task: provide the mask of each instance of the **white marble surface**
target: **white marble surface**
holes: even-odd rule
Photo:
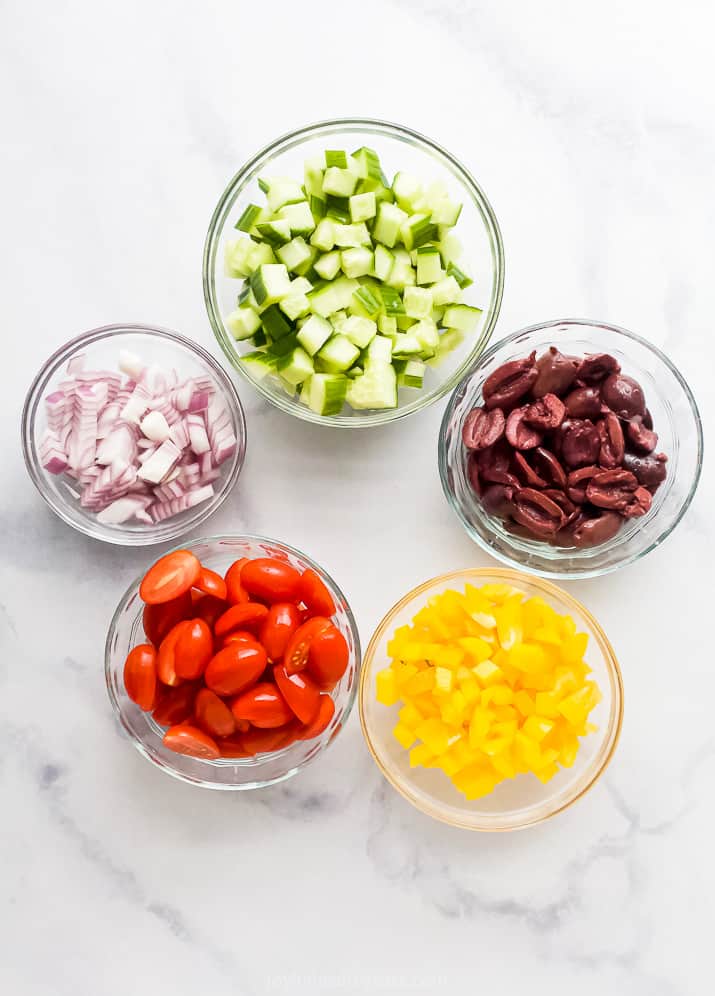
[[[205,793],[162,777],[129,746],[113,723],[101,673],[103,640],[117,598],[148,555],[83,540],[51,516],[26,478],[17,441],[22,397],[38,366],[56,346],[81,330],[113,321],[146,320],[179,329],[214,348],[201,297],[200,260],[207,222],[226,180],[254,149],[301,122],[350,113],[397,119],[436,138],[468,163],[487,191],[502,225],[507,257],[506,292],[497,334],[543,319],[574,315],[600,317],[639,331],[665,347],[693,385],[709,430],[713,429],[715,219],[712,37],[699,2],[566,3],[364,0],[360,4],[216,1],[187,5],[134,0],[37,3],[6,0],[0,8],[0,98],[3,126],[3,333],[6,355],[0,430],[4,458],[0,567],[0,990],[10,996],[348,994],[482,992],[539,996],[702,996],[713,987],[709,951],[715,888],[712,586],[714,479],[707,466],[697,500],[675,536],[643,562],[607,579],[571,586],[604,623],[621,657],[626,681],[626,719],[618,755],[600,787],[567,814],[530,832],[489,837],[451,830],[416,813],[381,780],[362,743],[356,714],[330,753],[288,784],[248,796]],[[408,587],[443,570],[488,562],[461,532],[440,493],[434,455],[441,405],[392,428],[350,436],[298,423],[270,409],[241,384],[249,425],[249,457],[237,491],[210,524],[211,530],[254,530],[290,540],[324,562],[349,592],[365,640],[385,609]]]

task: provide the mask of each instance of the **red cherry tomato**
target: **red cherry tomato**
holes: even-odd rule
[[[222,649],[212,658],[207,667],[204,676],[205,683],[213,691],[222,696],[235,695],[256,682],[266,667],[267,659],[264,648],[255,640],[253,644],[245,643],[232,643]]]
[[[343,634],[332,623],[329,628],[320,633],[311,643],[308,656],[307,670],[321,688],[330,689],[343,677],[349,661],[349,650],[347,642]]]
[[[193,587],[205,593],[225,601],[227,597],[227,586],[225,580],[217,573],[203,566],[202,567],[198,579]]]
[[[241,570],[241,584],[250,595],[270,604],[278,602],[297,601],[300,584],[300,574],[290,565],[271,558],[258,558],[248,562]]]
[[[283,663],[288,674],[292,674],[304,669],[307,665],[309,649],[312,641],[321,633],[332,625],[328,619],[321,617],[314,617],[303,623],[295,632],[288,643],[284,654]]]
[[[218,741],[218,746],[221,756],[225,758],[243,758],[252,756],[252,752],[248,751],[245,747],[241,733],[223,738]]]
[[[336,610],[334,601],[326,585],[315,571],[309,568],[302,573],[299,591],[300,600],[305,604],[311,615],[329,617],[333,616]]]
[[[181,724],[170,727],[166,732],[163,739],[163,744],[175,752],[202,759],[214,759],[220,757],[220,751],[214,739],[197,727],[190,724]]]
[[[191,616],[192,612],[192,605],[191,594],[187,591],[176,599],[156,605],[145,605],[143,612],[143,626],[145,634],[151,643],[158,648],[164,638],[177,623]]]
[[[129,698],[133,701],[144,711],[151,711],[155,705],[157,680],[156,671],[157,654],[155,648],[149,644],[142,644],[133,648],[127,656],[124,668],[124,684]]]
[[[161,558],[149,569],[141,583],[139,591],[141,599],[148,604],[160,604],[175,599],[191,589],[198,579],[201,571],[201,564],[194,554],[187,550],[178,550]]]
[[[277,686],[291,710],[304,725],[309,725],[316,718],[320,704],[320,690],[311,679],[304,673],[296,673],[289,676],[281,664],[273,669],[273,675]]]
[[[189,623],[185,620],[176,624],[163,640],[159,648],[157,664],[157,673],[161,682],[172,687],[176,686],[182,681],[176,671],[176,645],[183,630]]]
[[[249,601],[249,596],[243,587],[241,581],[242,568],[249,562],[249,558],[243,558],[234,562],[228,570],[225,576],[227,591],[227,601],[233,605]]]
[[[225,600],[219,599],[212,595],[202,595],[197,596],[194,600],[193,604],[192,615],[204,620],[212,630],[217,620],[228,609],[228,604]]]
[[[201,677],[213,654],[213,636],[207,623],[202,619],[193,619],[182,624],[174,649],[174,666],[176,674],[179,678],[192,680]]]
[[[248,629],[261,623],[267,614],[268,610],[264,605],[252,602],[248,602],[231,606],[216,622],[214,631],[217,638],[222,638],[234,629]]]
[[[157,687],[157,703],[152,714],[155,721],[162,726],[171,726],[182,723],[193,714],[194,701],[199,687],[197,683],[186,682],[177,687],[169,688]]]
[[[230,736],[235,732],[236,724],[232,713],[228,706],[210,689],[203,688],[197,694],[194,706],[194,713],[197,723],[205,732],[215,737],[223,737]]]
[[[254,645],[257,641],[255,635],[247,631],[238,630],[230,633],[222,639],[222,648],[234,643]]]
[[[243,746],[250,756],[262,753],[273,752],[285,746],[296,738],[296,730],[292,724],[283,727],[270,729],[260,729],[253,727],[246,732],[241,734],[240,738]]]
[[[331,697],[324,693],[320,698],[319,708],[315,719],[296,735],[296,739],[301,740],[306,740],[311,739],[323,733],[330,723],[335,713],[335,705]]]
[[[277,661],[282,658],[289,640],[298,628],[301,622],[301,611],[291,602],[279,602],[270,607],[260,629],[260,640],[266,650],[269,660]]]
[[[252,725],[262,729],[284,726],[293,718],[293,713],[275,684],[271,682],[262,682],[231,699],[231,710],[235,718],[239,720],[248,720]]]

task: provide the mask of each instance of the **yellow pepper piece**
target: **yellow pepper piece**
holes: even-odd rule
[[[517,594],[506,599],[503,604],[494,610],[494,614],[496,621],[498,638],[502,649],[509,650],[523,640],[523,628],[521,602],[521,595]]]
[[[430,718],[425,720],[416,728],[415,732],[418,738],[429,747],[433,754],[440,755],[446,751],[449,745],[450,735],[449,727],[439,719],[435,718]]]
[[[549,662],[549,658],[543,647],[530,643],[517,643],[509,650],[508,659],[510,665],[520,671],[530,673],[538,673],[547,669]]]
[[[469,671],[469,677],[460,682],[460,689],[468,704],[473,704],[480,701],[481,693],[481,686],[475,676]]]
[[[564,662],[568,664],[580,662],[583,658],[587,649],[588,637],[587,633],[576,633],[561,642],[561,655]]]
[[[484,686],[498,682],[502,676],[502,671],[492,660],[487,660],[472,668],[473,672]]]
[[[491,724],[491,716],[488,710],[481,708],[476,708],[473,713],[469,725],[469,743],[471,747],[475,748],[479,746],[487,735]]]
[[[409,701],[406,705],[401,708],[398,714],[399,723],[403,726],[410,730],[415,730],[418,725],[422,722],[424,718],[418,709]]]
[[[481,586],[481,592],[484,597],[497,604],[503,603],[512,596],[518,596],[520,601],[524,596],[513,587],[505,583],[493,583]]]
[[[536,715],[531,715],[525,721],[522,728],[524,734],[533,740],[539,742],[551,732],[554,727],[554,722],[546,718]]]
[[[453,674],[451,670],[441,666],[435,667],[434,682],[434,688],[435,692],[448,693],[452,690],[453,684]]]
[[[558,766],[554,762],[533,772],[541,782],[546,783],[558,773]]]
[[[432,752],[426,744],[418,744],[410,750],[409,758],[410,760],[410,767],[425,766],[431,761],[433,760],[434,756]]]
[[[379,672],[376,677],[377,689],[377,701],[386,706],[391,706],[399,700],[400,695],[394,670],[388,667]]]
[[[511,688],[505,684],[493,684],[488,687],[482,692],[481,701],[483,706],[487,706],[491,704],[500,705],[508,705],[512,703],[514,698],[514,694]]]
[[[514,704],[520,713],[525,717],[530,715],[535,712],[535,702],[533,697],[529,695],[529,693],[522,689],[515,693],[514,698]]]
[[[418,673],[418,669],[414,663],[397,663],[394,667],[395,678],[398,686],[402,689],[409,680]]]
[[[409,750],[416,738],[415,733],[400,723],[398,723],[394,728],[392,732],[394,737],[403,748]]]
[[[492,646],[482,638],[478,637],[463,637],[458,640],[459,644],[474,661],[478,664],[490,658],[493,650]]]
[[[514,745],[516,756],[521,758],[526,766],[530,770],[535,770],[539,767],[541,758],[541,751],[539,745],[532,738],[521,732],[516,732],[514,739]]]
[[[403,687],[406,694],[411,695],[418,695],[433,690],[435,678],[434,675],[434,669],[429,668],[420,671],[408,680]]]
[[[537,692],[535,696],[535,710],[540,716],[544,716],[550,718],[556,718],[559,714],[558,708],[559,702],[558,696],[551,692]]]
[[[514,778],[517,772],[516,764],[510,750],[505,750],[504,752],[494,755],[491,759],[494,769],[504,778]]]

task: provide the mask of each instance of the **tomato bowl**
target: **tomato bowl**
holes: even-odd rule
[[[277,540],[251,535],[224,535],[195,540],[189,548],[205,568],[223,575],[232,563],[243,558],[274,558],[302,572],[309,570],[316,572],[330,594],[335,605],[333,622],[345,639],[349,655],[346,671],[330,693],[335,707],[333,717],[322,733],[309,740],[297,740],[280,749],[247,757],[220,757],[212,760],[174,752],[164,744],[165,728],[157,723],[150,712],[143,711],[128,695],[124,682],[124,664],[130,650],[146,642],[142,619],[144,604],[140,596],[141,576],[133,582],[119,603],[110,625],[105,648],[105,676],[109,697],[124,732],[142,755],[166,773],[178,779],[201,787],[226,790],[244,790],[264,787],[290,778],[329,746],[348,718],[356,697],[361,656],[357,625],[344,594],[325,570],[300,551]]]

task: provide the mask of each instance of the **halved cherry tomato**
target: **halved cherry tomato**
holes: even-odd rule
[[[174,687],[181,683],[181,679],[176,671],[176,646],[183,629],[189,624],[187,619],[176,624],[163,640],[159,648],[157,664],[157,673],[160,681],[169,686]]]
[[[284,726],[293,718],[293,713],[275,684],[271,682],[262,682],[242,693],[231,700],[231,710],[235,718],[239,720],[248,720],[252,725],[262,729]]]
[[[176,687],[164,689],[160,687],[157,690],[157,703],[152,714],[153,719],[161,726],[170,726],[182,723],[192,715],[196,695],[199,687],[197,683],[186,682]]]
[[[312,641],[321,633],[332,625],[329,620],[323,617],[315,617],[306,621],[295,631],[288,644],[284,654],[283,663],[288,674],[292,674],[304,669],[307,665],[309,649]]]
[[[157,683],[156,670],[157,654],[155,648],[150,644],[142,644],[133,648],[127,656],[124,668],[124,684],[129,698],[145,711],[153,710],[156,698],[156,687]]]
[[[309,568],[302,573],[299,592],[300,600],[304,603],[312,615],[329,617],[333,616],[336,610],[334,601],[327,587],[318,574],[313,570]]]
[[[311,643],[308,655],[307,670],[321,688],[330,689],[340,680],[345,672],[349,661],[349,650],[347,642],[343,634],[332,623],[329,628],[322,631]]]
[[[261,604],[253,602],[248,602],[232,606],[215,622],[214,631],[217,638],[222,638],[234,629],[249,629],[261,623],[268,613],[267,607]]]
[[[207,667],[204,676],[205,683],[213,691],[222,696],[235,695],[258,680],[266,666],[267,660],[265,650],[256,640],[251,643],[232,643],[222,649],[212,658]]]
[[[192,680],[201,677],[213,654],[213,636],[207,623],[202,619],[193,619],[183,623],[174,648],[174,666],[176,674],[179,678]]]
[[[145,605],[143,612],[143,628],[148,639],[157,648],[168,633],[177,623],[191,616],[192,612],[192,604],[191,595],[188,591],[177,598],[166,602],[154,605]]]
[[[261,753],[273,752],[285,746],[296,738],[296,727],[291,724],[286,726],[272,729],[260,729],[253,727],[246,732],[241,734],[241,742],[250,756]]]
[[[249,562],[249,558],[242,558],[233,563],[226,573],[225,578],[227,589],[227,601],[231,604],[238,604],[249,601],[249,596],[243,587],[241,581],[241,575],[243,567]]]
[[[328,727],[335,713],[335,706],[334,702],[330,696],[326,694],[321,694],[318,711],[314,720],[295,736],[297,740],[306,740],[311,739],[321,734]]]
[[[198,579],[201,571],[201,564],[197,557],[188,550],[178,550],[161,557],[148,571],[141,582],[139,593],[142,600],[148,604],[159,604],[175,599],[192,588]]]
[[[278,665],[272,670],[276,685],[290,708],[303,725],[309,725],[316,718],[320,704],[320,690],[311,679],[304,673],[297,673],[288,675],[282,665]]]
[[[259,636],[261,642],[265,648],[270,661],[278,661],[282,658],[289,640],[298,628],[301,622],[301,611],[291,602],[280,602],[272,605],[262,623]]]
[[[211,595],[199,594],[194,592],[195,597],[193,601],[192,615],[204,620],[212,630],[215,625],[217,619],[228,609],[228,602]]]
[[[190,756],[205,759],[214,759],[220,757],[220,751],[214,739],[197,727],[190,724],[180,724],[170,727],[166,732],[163,739],[163,744],[175,752]]]
[[[194,712],[198,725],[206,732],[215,737],[224,737],[232,735],[235,731],[236,725],[232,712],[226,704],[211,689],[203,688],[197,694],[194,706]]]
[[[225,758],[243,758],[252,756],[252,752],[248,751],[245,747],[241,734],[236,734],[222,739],[218,741],[218,746],[221,756]]]
[[[290,565],[271,558],[258,558],[248,562],[241,570],[241,583],[244,589],[251,595],[270,604],[278,602],[296,601],[299,596],[300,574]]]
[[[247,644],[252,645],[256,643],[256,636],[248,631],[238,630],[230,633],[222,639],[222,648],[234,643]]]
[[[227,586],[225,580],[217,573],[202,565],[198,579],[194,586],[198,590],[222,600],[226,600],[227,596]]]

